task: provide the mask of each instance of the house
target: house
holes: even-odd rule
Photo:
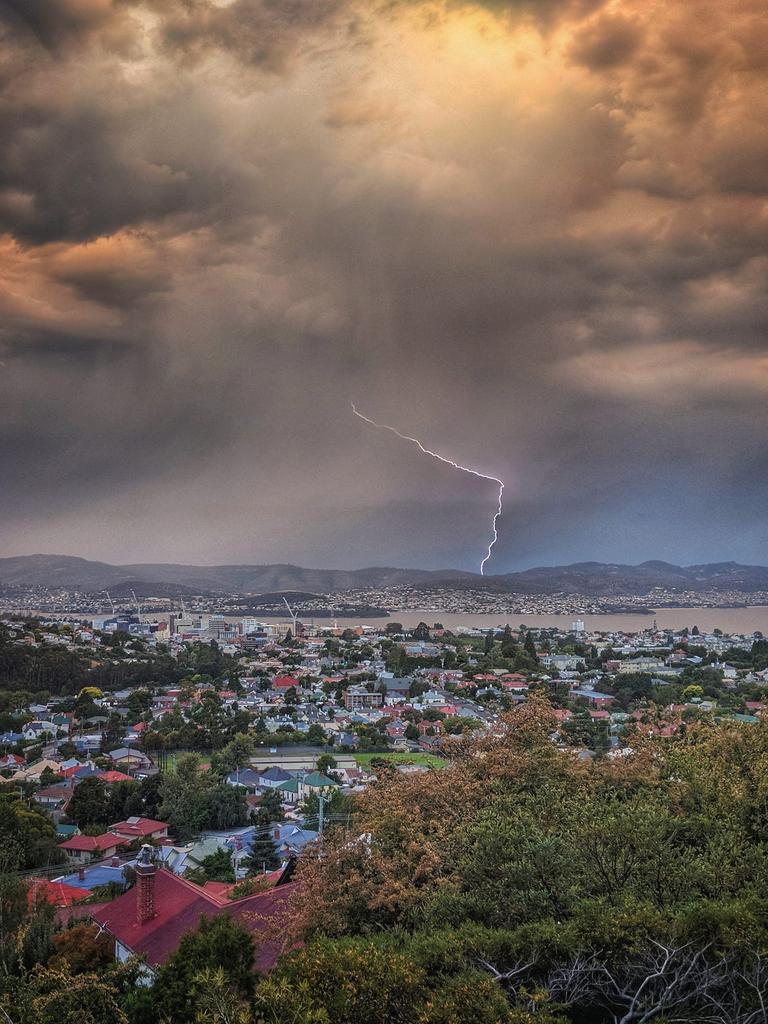
[[[247,792],[254,793],[261,787],[260,774],[252,769],[248,768],[242,768],[234,772],[231,772],[226,778],[226,782],[230,785],[246,789]]]
[[[384,699],[384,695],[377,691],[370,691],[364,686],[357,685],[348,687],[344,692],[343,698],[345,707],[349,710],[355,710],[360,708],[379,707],[383,705]]]
[[[23,738],[27,741],[36,741],[48,736],[55,738],[58,732],[57,727],[52,721],[46,720],[36,720],[25,724],[22,730]]]
[[[272,837],[277,849],[278,854],[284,862],[298,856],[308,844],[316,841],[319,837],[319,832],[303,828],[291,823],[275,824]]]
[[[298,778],[293,778],[283,783],[279,784],[276,788],[282,802],[295,804],[300,800],[299,793],[300,784]]]
[[[133,956],[143,957],[146,965],[146,981],[151,984],[156,971],[177,949],[183,935],[198,926],[201,916],[214,917],[227,914],[251,932],[256,946],[255,968],[264,973],[274,966],[280,951],[279,944],[269,935],[276,922],[288,912],[288,902],[295,889],[295,883],[280,884],[281,875],[274,887],[238,900],[230,901],[217,892],[204,889],[162,868],[158,869],[152,861],[152,847],[144,846],[135,867],[137,879],[136,886],[108,904],[94,908],[92,916],[115,940],[115,958],[123,963]]]
[[[115,770],[96,771],[96,777],[106,785],[109,786],[122,781],[134,782],[133,777],[123,772]]]
[[[117,885],[124,889],[127,884],[123,865],[115,862],[116,858],[110,863],[97,863],[90,866],[84,865],[79,866],[77,872],[54,879],[55,882],[61,882],[72,887],[82,888],[89,891],[107,885]]]
[[[584,657],[571,654],[545,654],[540,655],[539,660],[543,668],[559,671],[572,671],[577,669],[584,664]]]
[[[0,758],[0,770],[15,770],[24,764],[24,758],[19,755],[9,753]]]
[[[28,904],[31,909],[37,902],[46,902],[51,904],[55,907],[69,907],[76,903],[80,903],[89,898],[91,894],[89,889],[69,885],[61,881],[53,881],[42,878],[30,878],[27,883],[27,894]]]
[[[56,834],[59,839],[69,839],[76,835],[80,834],[80,830],[78,826],[74,824],[67,824],[60,822],[56,825]]]
[[[346,748],[356,749],[359,743],[359,738],[355,733],[343,732],[339,731],[335,738],[335,745],[340,748]]]
[[[295,775],[277,766],[273,766],[268,769],[259,773],[259,784],[262,789],[267,788],[276,788],[281,784],[290,781]]]
[[[158,840],[168,836],[168,823],[137,816],[132,816],[123,821],[118,822],[109,826],[109,832],[121,837],[128,841],[139,839],[146,841],[150,839]]]
[[[303,800],[309,795],[313,793],[317,794],[326,793],[331,790],[340,786],[339,782],[319,772],[313,772],[299,779],[298,792],[299,790],[299,799]]]
[[[582,698],[587,699],[588,703],[596,707],[602,707],[613,703],[614,697],[609,694],[587,689],[574,689],[569,692],[569,697],[574,698]]]
[[[75,747],[79,753],[98,753],[101,749],[103,738],[103,734],[99,732],[76,736],[72,741]]]
[[[98,836],[77,835],[59,844],[59,849],[63,850],[69,862],[76,864],[86,864],[99,859],[104,859],[116,856],[118,848],[126,844],[126,840],[112,833],[106,833]]]
[[[141,751],[134,748],[122,747],[108,752],[108,756],[114,765],[128,772],[142,770],[152,767],[151,759]]]
[[[404,736],[407,726],[401,719],[395,719],[386,726],[386,734],[392,740],[400,738]]]
[[[51,814],[55,824],[64,814],[75,789],[73,782],[55,784],[38,790],[32,797],[37,803]]]
[[[619,662],[617,670],[619,674],[640,673],[656,673],[665,671],[665,665],[664,661],[658,658],[649,656],[638,657]]]
[[[43,773],[48,769],[55,774],[59,775],[60,763],[61,762],[46,758],[18,770],[11,777],[11,781],[18,782],[34,782],[39,783]]]
[[[290,675],[277,675],[272,682],[272,689],[279,692],[284,692],[292,688],[299,689],[301,685],[300,681],[296,678]]]

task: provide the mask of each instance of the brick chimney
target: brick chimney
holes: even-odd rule
[[[80,881],[84,881],[86,876],[85,871],[85,867],[81,865],[78,869],[78,878]]]
[[[152,847],[147,844],[143,844],[135,866],[136,876],[136,898],[137,920],[140,925],[147,923],[156,915],[155,906],[155,882],[156,868],[152,858]]]

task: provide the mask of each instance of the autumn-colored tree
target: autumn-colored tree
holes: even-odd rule
[[[72,974],[86,973],[100,967],[107,966],[114,961],[114,944],[109,935],[102,931],[95,925],[80,921],[56,935],[52,939],[53,953],[48,963],[51,968],[68,970]]]

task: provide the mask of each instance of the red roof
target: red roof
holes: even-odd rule
[[[77,852],[101,852],[124,844],[125,840],[119,836],[110,833],[106,833],[98,836],[91,836],[81,835],[75,836],[59,844],[59,849],[69,850]]]
[[[135,781],[132,776],[117,770],[110,770],[97,773],[97,777],[106,784],[110,784],[121,781]]]
[[[234,887],[234,883],[229,883],[218,881],[206,881],[202,887],[203,891],[222,905],[227,899],[228,894]]]
[[[37,901],[44,900],[58,907],[68,907],[77,902],[81,902],[91,896],[90,890],[68,885],[59,881],[52,881],[45,879],[31,878],[28,883],[28,903],[31,908]]]
[[[240,900],[223,903],[194,884],[161,868],[154,875],[156,916],[141,925],[137,919],[137,887],[94,911],[92,918],[105,926],[116,939],[134,953],[144,955],[150,966],[162,965],[177,948],[183,935],[198,926],[201,916],[214,917],[224,913],[234,918],[254,936],[257,948],[255,965],[259,971],[268,971],[274,966],[280,951],[274,939],[269,936],[270,921],[287,912],[287,900],[296,883],[291,883],[246,897]]]
[[[121,836],[130,837],[146,837],[167,830],[168,826],[165,822],[155,820],[141,817],[138,817],[119,822],[109,826],[111,832],[116,833]]]
[[[289,675],[277,676],[273,681],[273,688],[287,689],[293,687],[300,687],[300,683],[298,679]]]

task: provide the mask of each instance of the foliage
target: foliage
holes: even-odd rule
[[[636,735],[630,757],[583,762],[551,743],[554,721],[545,700],[535,697],[509,714],[497,732],[461,741],[445,770],[414,778],[388,773],[356,801],[352,827],[327,836],[321,857],[306,857],[300,865],[301,895],[294,898],[293,935],[309,943],[288,959],[258,992],[264,1020],[297,997],[302,978],[310,980],[298,1020],[377,1020],[376,1012],[404,1021],[594,1022],[662,1020],[666,1011],[678,1020],[759,1021],[759,992],[768,979],[763,952],[768,945],[768,847],[768,725],[695,723],[673,740]],[[362,948],[376,978],[378,956],[392,957],[391,972],[410,993],[407,1011],[387,1004],[387,985],[382,982],[375,1006],[366,978],[357,978],[353,967]]]
[[[160,788],[160,802],[159,813],[161,820],[166,821],[179,841],[187,840],[205,828],[220,830],[244,824],[246,820],[247,804],[242,790],[219,781],[213,773],[201,771],[199,758],[194,753],[180,757],[175,773],[163,776]]]
[[[167,1019],[177,1024],[194,1024],[199,1001],[207,986],[205,971],[223,971],[223,983],[239,998],[245,999],[252,994],[254,985],[253,965],[254,943],[249,932],[223,913],[213,919],[202,917],[197,929],[188,933],[183,937],[177,950],[159,970],[152,993],[156,1017],[161,1020]]]
[[[235,877],[231,851],[225,847],[221,847],[213,853],[203,858],[199,866],[186,871],[184,876],[202,886],[206,881],[214,881],[234,883]]]
[[[51,968],[66,969],[73,974],[86,973],[100,967],[106,967],[113,962],[113,940],[95,925],[84,922],[79,922],[52,937],[53,952],[48,964]]]
[[[77,784],[67,807],[67,815],[69,819],[83,829],[89,826],[103,826],[108,824],[108,800],[106,787],[102,781],[95,777],[87,777]]]
[[[61,863],[64,855],[58,848],[58,838],[51,819],[46,813],[27,801],[17,791],[0,795],[0,872],[29,869]]]
[[[113,977],[107,974],[89,973],[72,974],[64,967],[37,967],[30,976],[17,985],[12,999],[8,1000],[4,1012],[7,1024],[127,1024],[127,1018],[120,1005],[120,990]]]

